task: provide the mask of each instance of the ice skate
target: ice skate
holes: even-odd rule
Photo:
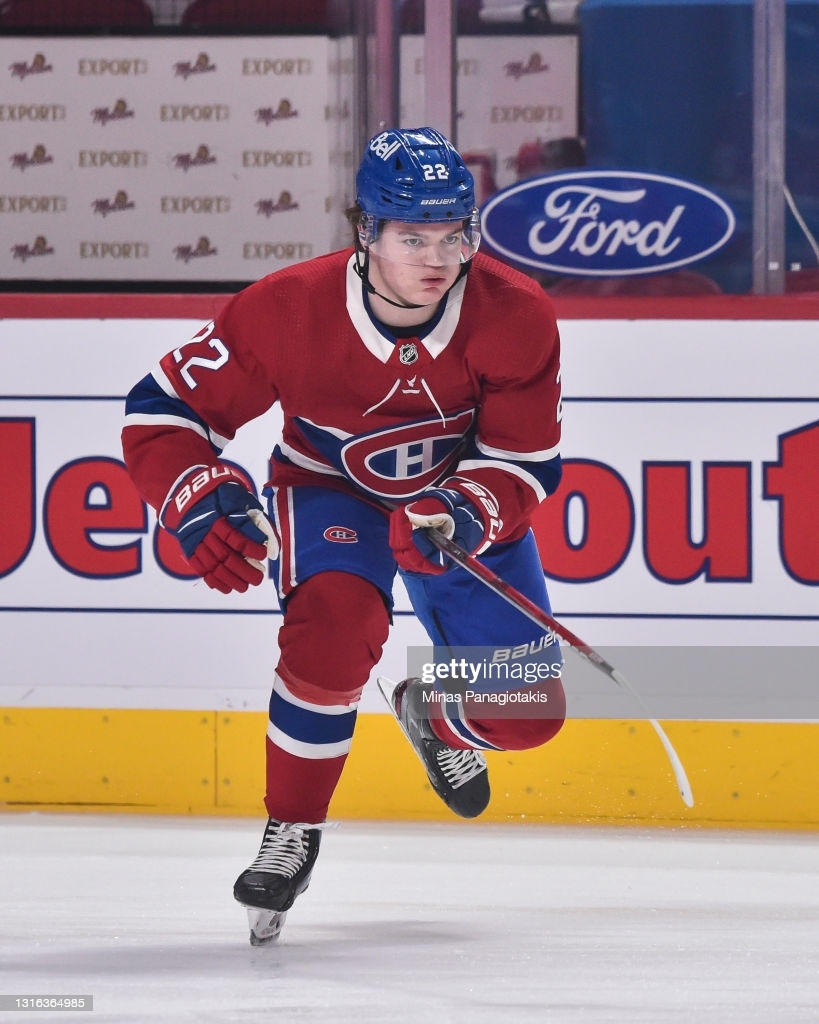
[[[252,864],[238,878],[234,886],[234,898],[247,908],[250,928],[250,941],[252,945],[263,945],[275,941],[281,932],[287,912],[292,906],[296,898],[308,888],[314,864],[319,850],[321,835],[320,826],[286,823],[269,818],[259,852]]]
[[[429,721],[429,711],[431,704],[424,701],[424,695],[431,693],[434,685],[423,683],[419,678],[412,678],[396,683],[380,676],[378,685],[396,719],[425,767],[432,787],[450,809],[461,817],[470,818],[480,815],[487,807],[490,797],[487,765],[484,756],[474,749],[458,749],[450,747],[435,736]]]

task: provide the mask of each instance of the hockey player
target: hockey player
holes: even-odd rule
[[[437,649],[500,649],[504,658],[542,647],[543,635],[529,620],[439,553],[424,530],[440,529],[547,610],[550,602],[528,517],[560,481],[560,381],[558,332],[550,300],[529,278],[477,252],[480,236],[472,175],[448,140],[432,128],[382,130],[367,143],[356,179],[357,205],[347,213],[354,231],[354,246],[275,272],[232,297],[216,320],[161,361],[128,395],[123,445],[127,467],[142,497],[157,510],[161,525],[177,537],[192,568],[214,589],[227,593],[263,583],[262,560],[269,556],[283,614],[266,741],[266,808],[269,819],[258,856],[236,881],[233,894],[242,904],[271,912],[270,936],[311,877],[328,808],[350,748],[360,696],[388,637],[395,570],[400,572],[415,611]],[[549,711],[502,716],[462,697],[430,706],[432,684],[413,678],[385,688],[390,706],[425,767],[434,790],[456,814],[473,818],[486,808],[490,794],[484,750],[528,749],[552,739],[562,724],[566,704],[558,677],[517,686],[540,695]],[[271,455],[266,517],[251,480],[220,456],[238,428],[280,402],[285,424]]]

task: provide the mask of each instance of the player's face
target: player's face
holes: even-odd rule
[[[463,259],[463,233],[460,225],[440,224],[410,224],[389,220],[382,228],[377,239],[370,247],[370,278],[377,291],[396,301],[422,306],[437,304],[457,279]]]

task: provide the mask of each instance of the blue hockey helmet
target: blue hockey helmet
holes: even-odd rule
[[[377,237],[379,223],[389,220],[411,223],[461,223],[465,234],[467,259],[476,252],[480,239],[479,215],[475,205],[474,179],[459,153],[441,133],[429,126],[415,129],[386,129],[373,136],[366,146],[356,178],[356,201],[362,212],[363,245],[371,244]]]
[[[475,206],[473,177],[460,155],[446,138],[434,129],[426,127],[415,129],[388,129],[376,134],[367,145],[356,178],[357,202],[363,211],[377,218],[417,223],[456,221],[470,218]]]

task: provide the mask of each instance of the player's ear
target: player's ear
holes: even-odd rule
[[[380,230],[383,225],[383,221],[377,221],[370,213],[362,212],[356,223],[355,227],[357,232],[358,244],[363,251],[369,250],[376,240]]]

